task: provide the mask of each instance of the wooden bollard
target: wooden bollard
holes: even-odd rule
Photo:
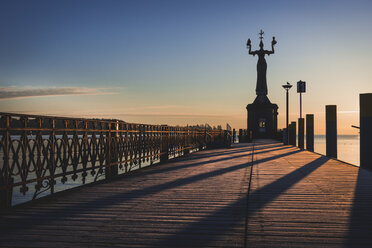
[[[360,151],[360,167],[372,170],[372,156],[371,151],[372,153],[372,93],[368,93],[366,94],[360,94]]]
[[[296,145],[296,122],[291,122],[291,124],[289,126],[289,145],[297,146]]]
[[[292,129],[293,129],[292,123],[291,122],[288,126],[288,144],[291,145],[292,145],[292,137],[293,133]]]
[[[314,115],[312,114],[307,114],[306,117],[306,149],[310,151],[314,151]]]
[[[326,156],[328,157],[337,158],[337,114],[336,105],[326,105]]]
[[[298,146],[300,149],[304,149],[304,118],[299,118],[298,121]]]
[[[288,130],[289,129],[285,128],[283,130],[283,143],[284,145],[288,145]]]

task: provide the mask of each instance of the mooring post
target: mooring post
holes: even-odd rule
[[[326,105],[326,156],[328,157],[337,158],[337,114],[336,105]]]
[[[289,134],[290,138],[289,139],[289,144],[295,146],[296,146],[296,122],[291,122],[290,126],[289,127]]]
[[[242,138],[243,134],[243,130],[241,129],[239,129],[239,133],[238,140],[239,138],[239,143],[243,143]]]
[[[236,141],[236,131],[234,127],[232,134],[232,143],[235,143]]]
[[[285,128],[283,130],[283,135],[282,140],[283,138],[283,143],[284,145],[288,145],[288,136],[289,138],[288,134],[288,130],[289,129]]]
[[[282,140],[284,145],[288,145],[288,130],[287,128],[283,128],[282,136]]]
[[[292,122],[293,129],[292,132],[293,132],[292,139],[292,145],[295,146],[296,146],[296,137],[297,133],[296,130],[297,132],[296,125],[297,127],[296,122]]]
[[[300,149],[304,149],[304,118],[299,118],[298,121],[298,146]]]
[[[372,153],[371,155],[372,149],[372,93],[368,93],[364,94],[360,94],[360,151],[360,167],[372,170]]]
[[[310,151],[314,151],[314,115],[312,114],[307,114],[306,117],[306,149]]]

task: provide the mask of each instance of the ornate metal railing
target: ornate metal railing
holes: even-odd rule
[[[80,178],[82,184],[88,183],[102,179],[109,179],[119,174],[128,172],[145,164],[151,164],[187,154],[191,151],[200,150],[211,144],[222,144],[229,145],[231,141],[231,130],[213,130],[207,126],[203,128],[187,127],[174,127],[163,125],[132,124],[117,120],[84,119],[4,113],[0,113],[0,130],[1,134],[0,147],[0,208],[12,206],[12,198],[13,190],[17,188],[22,195],[32,194],[31,199],[35,199],[41,194],[55,194],[55,183],[64,184],[69,180],[75,181]]]

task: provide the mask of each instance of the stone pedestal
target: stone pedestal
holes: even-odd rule
[[[247,119],[247,126],[248,132],[252,130],[252,135],[254,139],[257,138],[275,138],[277,131],[277,124],[278,106],[269,102],[262,103],[256,101],[253,103],[246,106],[248,116]]]

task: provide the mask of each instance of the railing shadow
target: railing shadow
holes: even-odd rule
[[[207,153],[199,154],[197,153],[193,154],[193,157],[188,159],[188,160],[204,158],[213,157],[217,155],[228,155],[237,153],[246,152],[247,151],[247,147],[251,148],[252,144],[248,144],[242,143],[244,144],[236,144],[232,145],[232,148],[231,148],[226,151],[225,149],[221,150],[217,149],[217,151],[214,150],[210,150],[211,152],[208,151]],[[274,142],[276,143],[271,143],[263,145],[256,146],[255,149],[256,151],[266,149],[278,147],[282,147],[282,144],[278,143]]]
[[[155,170],[151,170],[140,172],[137,174],[138,176],[149,175],[153,175],[178,170],[184,168],[194,167],[211,163],[220,162],[234,159],[249,156],[252,154],[250,153],[245,153],[253,150],[249,149],[245,150],[247,151],[243,151],[235,152],[236,153],[241,153],[246,152],[243,154],[232,156],[225,157],[211,160],[192,163],[190,163],[163,168],[158,168]],[[262,154],[274,151],[283,150],[288,149],[293,147],[286,147],[280,146],[279,148],[262,151],[256,151],[261,149],[255,149],[254,155],[255,154]],[[188,161],[192,159],[184,158],[179,158],[181,159],[177,161]],[[227,155],[224,153],[222,154],[216,153],[211,157],[213,157],[221,155]],[[230,155],[234,153],[229,154]]]
[[[128,192],[114,193],[108,196],[87,202],[72,204],[68,207],[64,208],[54,208],[54,209],[36,213],[31,213],[24,218],[7,220],[6,215],[0,216],[0,223],[6,223],[11,220],[11,224],[4,228],[0,235],[1,236],[9,234],[31,228],[37,228],[37,226],[53,221],[60,220],[95,210],[104,208],[104,207],[129,201],[140,198],[166,190],[190,184],[199,181],[214,177],[227,173],[245,168],[251,164],[244,163],[228,167],[219,169],[168,182],[141,189],[133,190]],[[258,162],[264,162],[298,153],[300,151],[298,150],[291,151],[257,161]],[[61,197],[63,196],[64,192],[62,192]],[[16,207],[14,211],[18,211]]]

